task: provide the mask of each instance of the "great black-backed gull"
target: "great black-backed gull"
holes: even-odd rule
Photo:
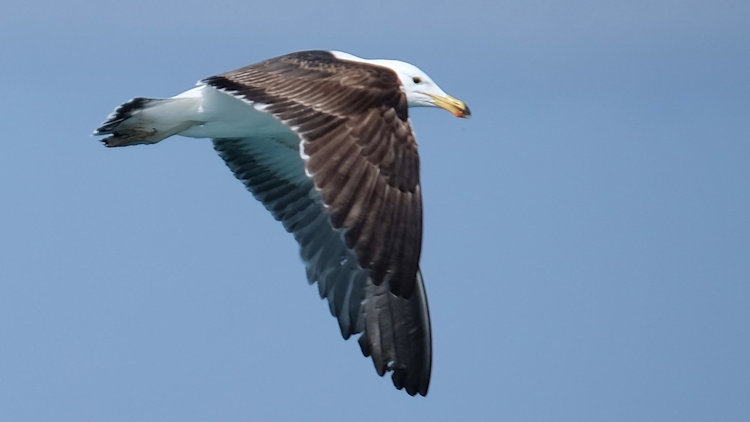
[[[285,55],[204,79],[194,88],[168,99],[135,98],[116,109],[94,135],[111,135],[101,140],[109,147],[156,143],[173,135],[213,139],[213,146],[239,180],[299,242],[309,282],[318,284],[321,297],[326,298],[345,338],[361,332],[359,340],[363,354],[372,357],[379,376],[393,370],[393,384],[411,395],[428,393],[432,360],[431,330],[427,299],[419,265],[422,237],[422,205],[417,145],[408,114],[408,107],[441,107],[462,118],[471,115],[465,103],[446,94],[423,71],[408,63],[392,60],[367,60],[343,52],[307,51]]]

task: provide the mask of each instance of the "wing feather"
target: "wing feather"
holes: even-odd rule
[[[330,312],[337,317],[343,337],[362,332],[359,342],[365,355],[371,356],[379,375],[392,370],[394,384],[412,394],[426,394],[431,372],[431,329],[423,280],[418,266],[421,248],[422,218],[417,146],[408,118],[405,98],[394,73],[388,69],[336,60],[327,52],[305,52],[281,57],[206,79],[205,83],[243,100],[274,116],[289,128],[288,132],[237,139],[214,139],[214,146],[233,172],[299,242],[309,283],[318,283],[320,295],[328,300]]]

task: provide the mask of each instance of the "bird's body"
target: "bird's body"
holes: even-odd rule
[[[422,209],[417,146],[408,116],[408,106],[440,106],[463,118],[470,114],[465,104],[446,95],[428,76],[409,63],[387,60],[368,60],[337,52],[313,51],[290,54],[205,79],[195,88],[168,99],[137,98],[119,107],[97,131],[96,135],[111,135],[103,140],[108,147],[155,143],[175,134],[198,138],[213,138],[214,146],[234,174],[298,240],[310,283],[318,283],[321,296],[327,298],[332,314],[337,317],[344,338],[362,331],[359,342],[365,355],[371,356],[380,375],[391,369],[396,387],[405,388],[409,394],[427,394],[432,361],[430,318],[419,263],[422,233]]]

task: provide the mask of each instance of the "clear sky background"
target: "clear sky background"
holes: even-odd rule
[[[0,18],[0,118],[0,421],[262,421],[266,420],[449,421],[749,421],[750,410],[750,3],[746,1],[423,1],[326,2],[5,0]],[[403,59],[420,66],[448,92],[469,103],[474,117],[462,121],[441,110],[417,109],[410,113],[420,142],[425,210],[423,265],[433,319],[435,356],[431,389],[427,398],[410,397],[379,377],[354,340],[345,343],[316,288],[307,285],[295,242],[230,174],[207,140],[174,138],[154,146],[107,149],[89,135],[117,105],[135,96],[167,97],[191,87],[198,79],[285,53],[307,49],[339,49],[362,56]]]

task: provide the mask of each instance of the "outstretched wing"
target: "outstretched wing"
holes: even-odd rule
[[[332,225],[344,234],[347,246],[355,251],[360,265],[370,271],[374,283],[379,286],[387,276],[393,293],[406,298],[410,297],[414,288],[421,250],[422,228],[422,206],[419,179],[419,160],[416,141],[408,119],[407,103],[395,73],[389,69],[359,63],[335,60],[329,52],[305,52],[284,56],[206,79],[204,83],[236,96],[275,116],[299,136],[306,170],[330,212]]]
[[[364,354],[372,357],[379,375],[392,369],[394,384],[412,394],[426,394],[431,372],[431,330],[423,281],[419,270],[422,230],[421,198],[417,146],[408,118],[406,100],[395,74],[389,69],[336,60],[329,52],[306,52],[284,56],[206,79],[205,83],[243,100],[257,109],[270,113],[289,128],[289,132],[264,134],[249,138],[214,140],[215,148],[234,173],[299,242],[309,281],[318,283],[321,295],[328,299],[331,311],[338,319],[343,337],[363,331],[359,341]]]

